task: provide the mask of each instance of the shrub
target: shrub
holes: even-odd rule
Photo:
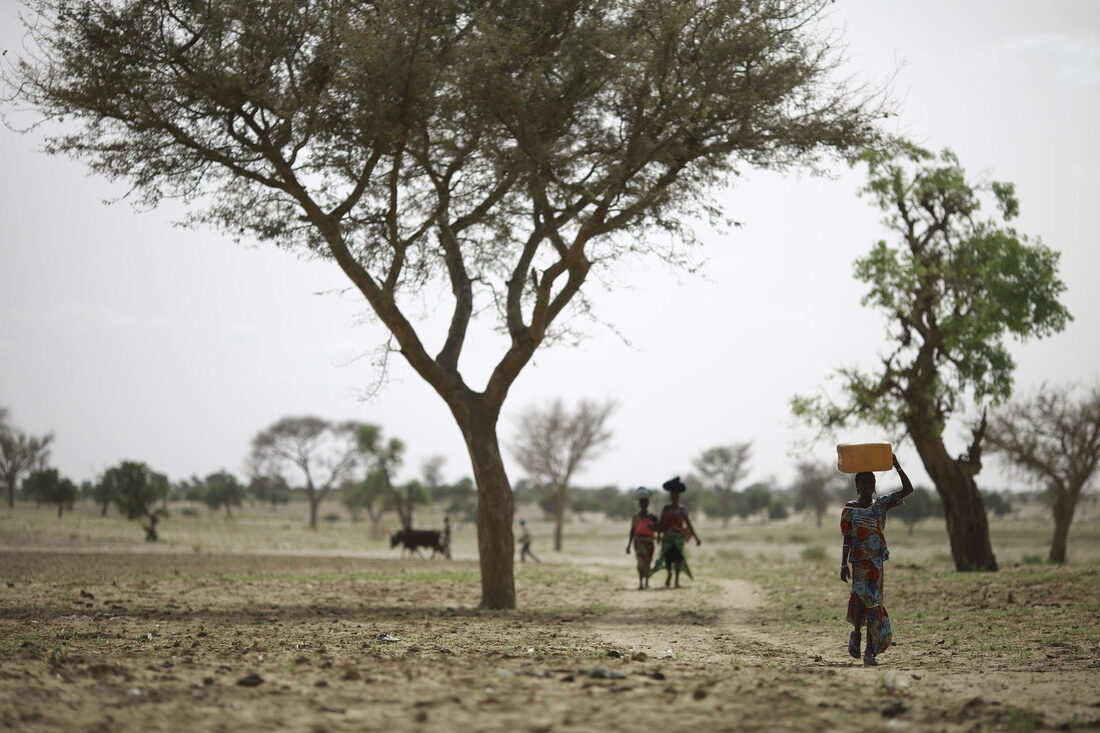
[[[823,561],[826,557],[826,551],[824,547],[817,545],[813,545],[803,549],[801,553],[801,558],[806,561]]]

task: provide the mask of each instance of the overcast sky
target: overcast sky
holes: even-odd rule
[[[183,211],[170,206],[140,214],[125,203],[103,204],[124,190],[88,174],[82,163],[37,152],[42,139],[0,128],[0,400],[17,426],[35,433],[54,431],[53,463],[76,480],[92,478],[121,459],[143,460],[175,480],[224,468],[241,474],[252,435],[281,416],[305,414],[373,422],[408,443],[407,478],[429,454],[446,456],[445,475],[452,479],[471,473],[458,430],[443,403],[397,356],[382,392],[367,400],[365,392],[379,377],[372,356],[386,339],[333,263],[307,262],[271,247],[236,244],[213,231],[174,228]],[[687,275],[658,263],[620,268],[589,292],[601,320],[616,328],[587,323],[585,343],[541,350],[510,393],[500,431],[508,444],[520,408],[560,396],[570,403],[585,397],[617,400],[613,446],[576,479],[581,485],[653,485],[690,469],[693,457],[709,446],[752,440],[751,480],[792,478],[793,449],[809,435],[790,420],[789,398],[825,387],[827,373],[840,365],[870,363],[886,346],[887,322],[858,304],[864,288],[852,278],[851,262],[884,236],[877,211],[856,196],[862,173],[839,168],[831,179],[747,172],[720,201],[742,227],[725,233],[702,230],[704,275]],[[1100,197],[1100,3],[1066,0],[1058,2],[838,0],[830,9],[829,23],[844,32],[850,71],[875,85],[889,84],[898,114],[887,127],[933,149],[952,147],[970,172],[1016,183],[1022,209],[1016,225],[1061,252],[1066,302],[1075,319],[1063,334],[1014,347],[1018,391],[1031,392],[1043,382],[1094,381],[1100,371],[1100,250],[1094,213]],[[0,0],[0,48],[18,50],[17,1]],[[463,363],[477,385],[498,354],[484,352]],[[916,481],[928,481],[910,444],[896,450]],[[989,462],[979,485],[999,489],[1013,480]],[[835,461],[833,444],[819,441],[809,457]],[[885,438],[877,429],[844,433],[843,441]],[[947,447],[955,454],[965,447],[960,431],[950,430]]]

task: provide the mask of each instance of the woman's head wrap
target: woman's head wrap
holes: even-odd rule
[[[653,491],[651,489],[641,486],[636,488],[633,493],[636,499],[648,498],[652,495]]]
[[[686,485],[681,481],[679,475],[663,483],[662,486],[668,493],[682,493],[686,491]]]

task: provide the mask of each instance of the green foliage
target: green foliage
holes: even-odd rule
[[[767,484],[758,482],[751,485],[741,492],[741,500],[737,510],[739,516],[746,519],[770,510],[773,502],[772,488]]]
[[[117,466],[107,470],[101,480],[105,494],[110,496],[122,515],[127,519],[143,521],[147,541],[158,541],[156,526],[160,518],[167,516],[167,512],[160,508],[156,508],[156,504],[164,499],[168,486],[167,478],[163,475],[153,472],[144,462],[124,461]]]
[[[1013,512],[1013,497],[1008,491],[983,491],[983,497],[986,508],[995,515],[999,517],[1007,516]]]
[[[893,345],[876,372],[847,368],[838,371],[844,398],[835,403],[821,398],[795,397],[791,404],[796,415],[828,431],[855,422],[871,423],[890,430],[903,429],[912,434],[940,435],[947,419],[969,396],[980,404],[997,403],[1011,395],[1013,363],[1005,339],[1041,338],[1062,330],[1071,316],[1059,300],[1066,287],[1057,274],[1059,254],[1007,224],[1020,210],[1011,183],[969,181],[954,154],[947,150],[936,159],[931,153],[909,145],[901,156],[870,152],[863,157],[870,175],[864,191],[886,214],[884,223],[897,234],[897,244],[881,241],[855,263],[855,277],[869,287],[862,302],[879,310],[894,324]],[[998,215],[986,215],[982,205],[992,203]]]
[[[58,517],[61,517],[63,508],[71,509],[78,495],[77,487],[70,479],[61,477],[57,469],[43,469],[31,473],[23,482],[23,491],[35,501],[58,506]]]
[[[807,561],[816,562],[823,561],[826,557],[826,550],[823,546],[816,545],[805,547],[800,554],[802,559]]]
[[[893,509],[890,513],[891,518],[900,519],[907,527],[911,535],[915,525],[926,518],[943,516],[943,506],[939,497],[935,492],[923,487],[916,487],[913,492],[905,500],[903,504]]]
[[[215,511],[224,506],[227,515],[231,514],[230,507],[235,506],[240,507],[245,494],[245,488],[234,475],[224,471],[220,471],[211,474],[204,479],[202,483],[204,488],[202,499],[210,509]]]
[[[279,476],[272,476],[259,475],[251,477],[246,491],[253,501],[270,504],[273,509],[280,504],[287,504],[290,500],[290,489],[283,478]]]
[[[476,486],[471,478],[465,477],[453,484],[444,486],[443,500],[445,513],[465,521],[475,521],[477,513],[477,501],[478,495]]]

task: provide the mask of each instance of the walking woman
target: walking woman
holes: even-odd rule
[[[892,626],[884,604],[884,562],[890,558],[883,532],[888,511],[897,506],[913,491],[912,484],[900,465],[895,454],[892,461],[902,483],[902,489],[894,493],[874,498],[876,481],[873,472],[862,472],[855,475],[855,485],[858,498],[846,504],[841,514],[841,529],[843,536],[840,579],[847,583],[851,578],[852,590],[848,604],[847,619],[854,627],[849,636],[848,653],[859,660],[862,628],[866,625],[867,637],[863,660],[865,666],[877,665],[876,657],[890,646],[892,639]]]
[[[701,546],[701,540],[696,533],[689,518],[687,509],[679,500],[686,487],[678,476],[661,485],[669,494],[670,500],[662,509],[659,521],[658,530],[660,545],[660,554],[657,562],[650,572],[651,576],[662,569],[666,570],[665,586],[668,588],[675,572],[675,587],[679,589],[679,578],[681,570],[693,578],[684,553],[685,544],[694,537],[696,544]]]
[[[638,590],[648,587],[648,579],[655,547],[655,537],[659,521],[657,517],[649,512],[649,498],[653,492],[649,489],[644,487],[638,487],[634,493],[638,501],[639,511],[633,515],[626,548],[626,552],[630,553],[632,543],[636,557],[639,581]]]

